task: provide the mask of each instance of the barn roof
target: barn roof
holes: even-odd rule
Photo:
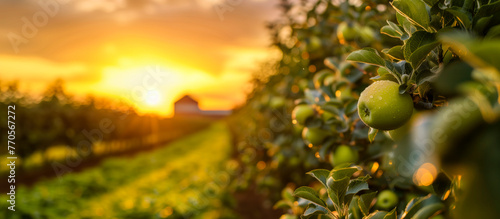
[[[175,102],[175,104],[180,103],[191,103],[198,104],[198,101],[194,100],[191,96],[187,95],[184,96]]]

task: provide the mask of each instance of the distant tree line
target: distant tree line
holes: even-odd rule
[[[138,115],[135,109],[130,105],[122,102],[91,96],[82,99],[78,99],[66,92],[63,80],[57,80],[48,86],[44,93],[40,97],[30,94],[24,93],[19,90],[19,82],[0,83],[0,116],[0,133],[1,139],[7,139],[7,105],[16,104],[16,155],[21,158],[25,158],[38,151],[43,152],[55,145],[65,145],[75,148],[78,143],[88,137],[84,133],[99,128],[100,122],[104,119],[111,121],[114,130],[99,137],[103,142],[110,141],[130,141],[144,138],[155,132],[160,135],[174,129],[188,132],[206,125],[195,121],[187,122],[179,122],[173,119],[166,119],[153,115]],[[7,148],[0,153],[1,154],[7,153]],[[43,158],[45,162],[48,158]]]

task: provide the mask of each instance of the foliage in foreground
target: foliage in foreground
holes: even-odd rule
[[[275,207],[285,209],[284,218],[308,217],[321,218],[493,218],[500,214],[500,178],[496,170],[500,156],[499,140],[500,126],[500,66],[497,58],[500,54],[500,1],[449,0],[396,0],[389,2],[372,0],[354,5],[347,2],[314,1],[296,5],[284,0],[282,5],[287,18],[272,26],[276,46],[282,51],[283,55],[276,65],[266,71],[275,73],[266,79],[256,78],[256,87],[248,100],[248,104],[239,111],[241,117],[235,118],[244,128],[239,129],[241,159],[246,165],[240,180],[251,179],[271,199],[277,201],[280,195],[276,192],[278,188],[285,188]],[[361,121],[357,107],[360,94],[374,81],[392,81],[398,84],[399,94],[411,96],[414,109],[413,115],[403,126],[392,130],[378,130],[367,126]],[[392,209],[381,209],[376,204],[383,189],[396,194],[398,202]],[[353,163],[353,176],[335,177],[335,172],[347,167],[345,163]],[[320,184],[303,175],[308,171]],[[293,197],[289,191],[297,187]]]

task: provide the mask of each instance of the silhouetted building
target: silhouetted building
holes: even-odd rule
[[[177,115],[201,115],[201,110],[199,109],[198,102],[188,95],[186,95],[174,103],[174,114]]]
[[[199,106],[198,105],[198,101],[197,101],[190,96],[189,95],[185,95],[174,103],[174,116],[196,116],[217,117],[224,117],[230,115],[232,111],[228,110],[222,110],[208,111],[200,110]]]

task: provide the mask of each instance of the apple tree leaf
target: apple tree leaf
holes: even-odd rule
[[[427,30],[429,27],[430,21],[426,6],[424,2],[420,0],[394,0],[391,4],[396,11],[400,14],[406,18],[412,23],[422,28]]]
[[[302,198],[310,201],[321,206],[326,207],[326,205],[324,201],[320,199],[316,191],[310,187],[304,186],[296,189],[294,193],[294,196]]]
[[[330,171],[325,169],[315,169],[317,170],[313,170],[307,173],[315,178],[320,182],[326,187],[327,187],[327,183],[326,182],[328,177],[330,173]]]
[[[363,48],[365,49],[358,50],[353,52],[347,56],[346,60],[351,61],[365,63],[382,67],[385,67],[385,60],[381,57],[379,55],[375,49],[371,48]]]
[[[323,214],[329,215],[332,213],[329,210],[321,206],[316,205],[311,203],[312,204],[309,204],[307,208],[304,212],[304,216],[320,215]]]
[[[436,39],[435,34],[424,31],[417,31],[406,41],[402,49],[403,49],[404,57],[407,62],[409,62],[414,69],[417,69],[420,64],[424,61],[427,56],[439,43]]]
[[[387,213],[383,219],[397,219],[397,215],[396,208],[394,208],[394,209],[389,212],[390,213]]]
[[[365,216],[369,214],[369,210],[371,206],[371,204],[373,200],[376,196],[377,192],[370,192],[372,193],[367,193],[360,195],[360,199],[358,200],[358,204],[361,211]]]
[[[371,142],[373,142],[378,132],[378,129],[377,129],[370,127],[368,135],[368,140]]]
[[[365,217],[364,219],[384,219],[384,218],[387,214],[387,212],[383,211],[376,211],[372,213]]]

